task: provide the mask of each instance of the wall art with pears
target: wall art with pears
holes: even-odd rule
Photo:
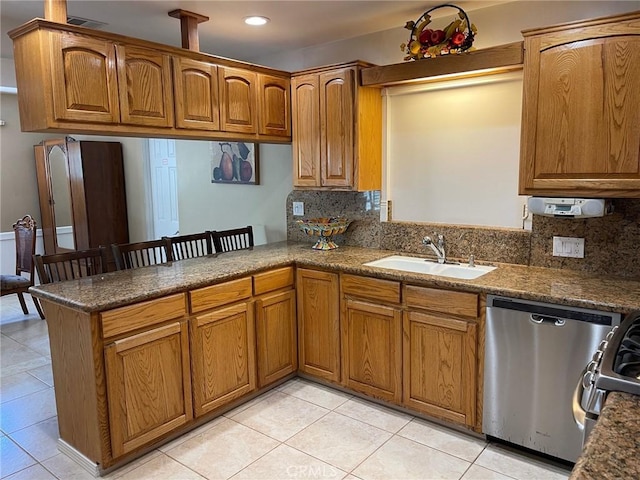
[[[217,183],[240,184],[259,185],[258,145],[254,143],[213,141],[211,144],[212,160],[211,169],[211,183]]]

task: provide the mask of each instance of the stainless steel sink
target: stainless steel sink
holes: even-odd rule
[[[419,273],[442,276],[460,279],[475,279],[497,268],[492,266],[486,266],[478,265],[474,266],[450,264],[439,264],[422,258],[398,255],[394,255],[363,264],[366,266]]]

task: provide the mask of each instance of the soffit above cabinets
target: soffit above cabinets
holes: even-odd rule
[[[458,77],[476,76],[521,69],[524,57],[523,42],[512,43],[456,55],[451,55],[396,64],[366,68],[361,71],[361,81],[363,86],[375,86],[380,87],[397,85],[409,83],[423,83]]]

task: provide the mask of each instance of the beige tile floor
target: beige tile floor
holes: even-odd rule
[[[300,379],[294,379],[123,467],[106,475],[108,479],[230,479],[238,480],[305,479],[385,480],[462,479],[530,480],[535,479],[567,479],[569,471],[561,466],[398,412],[341,392]],[[32,315],[24,316],[14,295],[0,298],[0,450],[0,477],[13,480],[90,479],[90,475],[57,449],[57,421],[46,322],[40,320],[27,298]]]

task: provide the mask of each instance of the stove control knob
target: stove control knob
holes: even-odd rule
[[[618,327],[619,326],[615,326],[610,332],[608,332],[605,338],[605,341],[610,341],[613,336],[615,332]]]
[[[591,371],[587,371],[583,376],[582,381],[582,385],[585,390],[588,390],[595,382],[595,374]]]
[[[598,350],[593,354],[592,361],[598,363],[599,363],[603,355],[603,352],[599,350]]]
[[[608,344],[608,342],[605,338],[605,340],[602,340],[598,348],[598,350],[603,351],[605,350]]]

